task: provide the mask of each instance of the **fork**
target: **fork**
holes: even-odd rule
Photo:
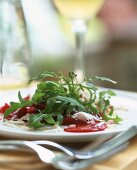
[[[48,156],[44,158],[45,159],[42,159],[43,162],[47,163],[47,158],[48,157],[48,163],[49,163],[55,167],[56,168],[63,170],[81,170],[87,168],[89,166],[90,166],[96,162],[100,161],[106,158],[111,156],[111,155],[120,151],[124,148],[127,147],[127,143],[125,146],[125,144],[123,145],[118,148],[114,150],[112,151],[114,152],[107,152],[109,153],[105,154],[105,158],[104,155],[100,156],[97,158],[96,159],[94,158],[90,160],[91,159],[85,160],[76,160],[72,159],[69,157],[63,154],[57,153],[59,154],[56,154],[54,158],[49,157],[47,150],[43,153],[47,155]],[[8,163],[10,167],[10,164],[8,162],[8,160],[6,160],[6,163]],[[41,159],[41,157],[39,158]]]
[[[84,169],[97,162],[105,159],[120,151],[126,147],[127,147],[128,143],[125,143],[112,150],[110,150],[104,154],[101,153],[95,157],[91,158],[92,159],[83,160],[79,159],[75,159],[63,153],[58,153],[50,151],[50,150],[43,147],[34,143],[29,141],[26,141],[22,143],[24,144],[24,145],[29,147],[35,151],[38,155],[41,161],[45,162],[46,163],[50,164],[56,168],[60,169],[61,170],[80,170]],[[21,143],[17,143],[21,145],[23,144]]]
[[[64,147],[54,142],[54,147],[57,146],[61,146],[61,150],[63,150],[66,154],[60,152],[60,153],[53,152],[50,150],[37,144],[35,144],[39,142],[37,141],[33,142],[27,141],[14,140],[8,141],[0,141],[0,144],[4,146],[7,145],[22,145],[27,146],[36,152],[41,160],[44,162],[49,163],[56,167],[56,166],[61,169],[64,169],[65,166],[65,170],[70,170],[82,169],[94,163],[107,158],[109,156],[110,156],[124,148],[127,147],[127,143],[124,142],[128,141],[131,138],[137,134],[137,131],[136,126],[132,126],[132,127],[116,136],[112,139],[106,142],[91,150],[89,151],[91,152],[84,151],[86,152],[76,152],[66,149],[68,148],[63,149]],[[41,142],[42,144],[44,143],[42,142]],[[51,141],[50,144],[52,143]]]
[[[82,170],[97,162],[105,159],[120,151],[126,147],[127,147],[128,143],[124,143],[124,144],[117,147],[112,150],[111,149],[107,152],[103,154],[98,150],[98,154],[100,152],[100,154],[96,155],[97,156],[90,159],[84,160],[78,159],[74,159],[74,158],[67,155],[63,153],[59,152],[54,152],[39,145],[29,141],[18,141],[19,146],[20,145],[24,145],[30,148],[37,153],[41,161],[45,162],[46,163],[50,164],[56,168],[62,170]]]

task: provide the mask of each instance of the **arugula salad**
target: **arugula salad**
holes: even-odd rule
[[[103,130],[107,128],[108,124],[117,124],[121,122],[122,118],[118,116],[115,112],[114,106],[111,105],[110,100],[111,96],[117,95],[111,90],[106,90],[100,91],[94,84],[94,80],[107,81],[113,83],[117,83],[109,78],[96,76],[89,78],[85,77],[82,82],[78,82],[76,73],[69,72],[68,76],[64,76],[62,73],[56,74],[52,72],[45,71],[44,73],[40,73],[33,77],[29,82],[30,83],[33,81],[38,81],[37,87],[33,95],[23,98],[20,91],[18,93],[18,102],[5,103],[5,105],[0,107],[0,112],[3,116],[3,122],[11,122],[15,124],[21,122],[25,126],[35,130],[36,129],[40,129],[47,126],[56,127],[64,127],[63,130],[67,132],[92,132],[99,131]]]

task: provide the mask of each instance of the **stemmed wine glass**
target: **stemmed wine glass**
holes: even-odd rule
[[[21,1],[15,0],[0,0],[0,91],[2,90],[6,90],[13,89],[26,86],[26,85],[28,81],[28,71],[29,55],[28,40],[27,42],[26,25],[23,10]]]
[[[53,0],[53,2],[58,12],[62,15],[67,18],[71,21],[71,29],[75,36],[75,45],[76,51],[74,67],[74,71],[77,76],[78,81],[82,81],[85,75],[84,60],[84,48],[85,38],[85,34],[87,30],[87,25],[90,20],[93,19],[101,8],[105,0]]]

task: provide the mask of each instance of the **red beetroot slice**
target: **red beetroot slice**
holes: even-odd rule
[[[4,103],[6,104],[1,107],[0,108],[0,113],[4,113],[9,107],[10,109],[10,105],[6,103]]]
[[[107,127],[106,123],[102,122],[100,123],[91,124],[79,125],[74,125],[76,124],[72,125],[68,126],[69,127],[64,128],[64,131],[69,132],[76,132],[74,133],[83,132],[94,132],[101,131],[107,128]]]
[[[30,106],[25,109],[27,109],[27,113],[32,114],[30,113],[35,113],[36,109],[34,106]]]
[[[61,125],[66,125],[77,124],[79,125],[82,124],[80,125],[87,124],[86,122],[80,120],[74,119],[75,118],[65,116],[63,119],[63,124]]]

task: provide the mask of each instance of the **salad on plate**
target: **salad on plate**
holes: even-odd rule
[[[52,128],[63,127],[64,132],[73,132],[77,133],[84,132],[93,132],[105,130],[110,124],[117,124],[121,122],[122,118],[115,113],[115,109],[113,105],[111,105],[110,98],[116,95],[112,90],[104,90],[100,91],[94,84],[94,80],[107,81],[113,83],[117,83],[109,78],[96,76],[89,78],[85,77],[83,81],[79,82],[75,73],[69,72],[68,76],[64,76],[62,73],[56,74],[54,72],[50,72],[46,71],[46,72],[38,74],[32,78],[29,82],[30,83],[33,81],[39,81],[36,89],[33,95],[29,96],[23,97],[20,91],[18,93],[18,102],[12,101],[0,107],[0,113],[2,117],[2,122],[9,125],[13,125],[22,127],[26,127],[32,130],[41,129],[48,127]]]

